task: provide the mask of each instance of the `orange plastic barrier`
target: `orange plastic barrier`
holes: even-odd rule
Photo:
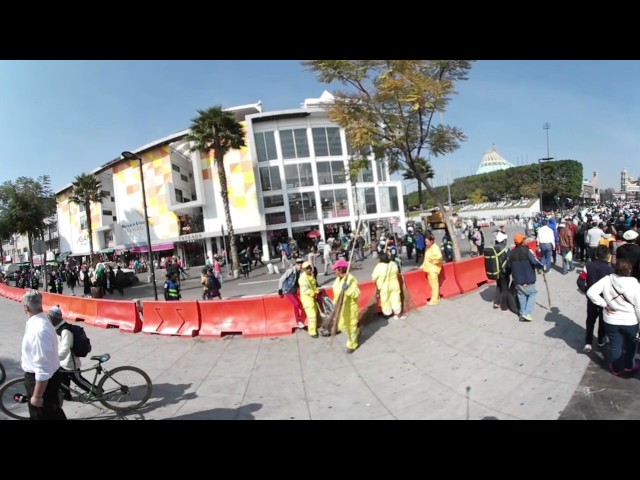
[[[459,295],[461,292],[455,276],[454,263],[445,263],[439,277],[440,281],[440,296],[447,298]],[[429,288],[429,299],[431,293]]]
[[[412,302],[415,307],[421,307],[426,305],[428,297],[427,292],[430,292],[430,288],[426,279],[426,276],[424,272],[420,270],[415,270],[402,275],[404,279],[407,288],[410,293]]]
[[[58,294],[54,294],[46,292],[42,292],[43,306],[43,310],[46,314],[54,305],[59,305],[63,313],[63,318],[67,318],[70,310],[70,306],[72,297]]]
[[[136,333],[142,330],[142,324],[136,303],[132,301],[120,300],[113,300],[97,299],[97,314],[94,326],[102,328],[119,328],[122,332],[129,333]]]
[[[486,275],[484,256],[480,256],[468,259],[467,259],[453,263],[455,275],[461,293],[465,293],[476,289],[481,285],[487,283],[488,279]]]
[[[236,299],[217,301],[199,301],[201,323],[200,323],[199,337],[220,337],[226,334],[241,334],[246,337],[263,337],[267,335],[265,312],[263,298],[248,298],[246,299]]]
[[[364,281],[359,283],[360,295],[358,301],[358,305],[361,312],[363,311],[372,300],[376,293],[376,286],[372,279],[368,281]],[[377,310],[380,311],[379,307]]]
[[[147,301],[143,302],[143,317],[142,332],[148,334],[173,335],[180,336],[193,337],[197,336],[200,329],[200,313],[197,301]]]
[[[70,299],[68,309],[68,313],[64,312],[67,319],[74,321],[81,321],[91,325],[95,324],[97,317],[97,300],[92,298],[76,297],[66,297]]]
[[[293,307],[286,298],[281,298],[277,295],[267,295],[262,298],[265,318],[265,336],[280,336],[293,334],[297,327]]]

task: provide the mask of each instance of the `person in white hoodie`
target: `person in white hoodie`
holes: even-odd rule
[[[605,330],[610,342],[610,359],[609,368],[612,374],[616,376],[624,372],[632,373],[640,369],[640,363],[635,363],[635,357],[637,349],[636,336],[638,332],[640,319],[640,284],[636,278],[632,276],[632,264],[626,259],[621,259],[617,263],[613,274],[603,277],[589,288],[586,293],[591,302],[604,309]]]

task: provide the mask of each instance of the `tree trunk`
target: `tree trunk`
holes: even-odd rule
[[[87,223],[89,239],[90,255],[89,253],[90,259],[90,267],[94,267],[93,243],[92,232],[91,211],[90,202],[87,201],[85,204],[85,209],[87,216]]]
[[[223,158],[219,158],[217,151],[215,154],[215,158],[220,184],[221,195],[222,197],[228,234],[233,271],[233,277],[236,278],[239,276],[239,268],[240,264],[234,229],[231,217],[227,182],[226,175],[224,168]]]
[[[435,190],[429,183],[428,181],[423,181],[424,185],[429,193],[436,202],[441,211],[450,236],[452,241],[453,250],[454,258],[454,262],[461,260],[461,255],[458,242],[458,238],[455,234],[455,230],[450,215],[453,212],[448,212],[444,207],[442,202]]]
[[[423,203],[423,194],[422,185],[420,181],[418,179],[418,187],[417,185],[418,191],[418,198],[419,208],[421,212],[424,208]]]
[[[32,236],[31,232],[27,232],[28,245],[30,262],[30,266],[33,270],[33,245]],[[43,270],[44,272],[44,266],[42,266]]]

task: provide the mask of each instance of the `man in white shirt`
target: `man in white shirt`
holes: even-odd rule
[[[23,308],[28,317],[22,343],[21,364],[25,379],[25,385],[29,399],[29,410],[31,420],[66,420],[66,416],[60,405],[59,389],[61,380],[60,365],[58,353],[58,339],[54,327],[42,310],[42,295],[36,290],[27,290],[23,296]]]
[[[595,222],[593,222],[591,227],[585,235],[585,244],[588,248],[587,252],[588,254],[588,259],[591,261],[596,261],[596,249],[599,244],[601,239],[604,235],[604,231],[602,229],[603,225],[600,225]]]
[[[552,253],[555,249],[555,232],[548,226],[548,222],[546,219],[542,221],[542,226],[539,228],[537,238],[538,245],[541,255],[540,261],[544,266],[544,271],[548,273],[551,269],[552,259]]]

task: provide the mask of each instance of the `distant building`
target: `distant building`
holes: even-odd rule
[[[625,168],[621,173],[621,185],[619,194],[615,197],[627,200],[640,200],[640,178],[632,179]]]
[[[581,197],[587,204],[592,202],[599,203],[600,201],[600,192],[599,183],[598,172],[594,172],[591,181],[585,179],[582,184],[582,190]]]
[[[475,175],[489,173],[514,167],[514,165],[503,158],[497,151],[494,144],[491,150],[484,153],[483,159]]]

